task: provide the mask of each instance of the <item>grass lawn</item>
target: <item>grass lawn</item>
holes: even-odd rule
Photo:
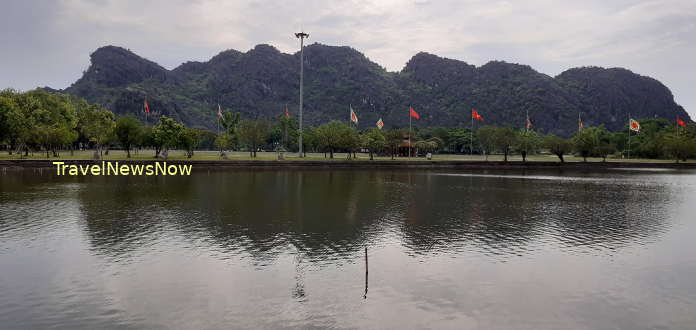
[[[71,156],[70,151],[61,151],[60,156],[47,158],[45,153],[37,152],[23,158],[16,154],[10,155],[6,152],[0,153],[0,160],[17,159],[46,160],[92,160],[93,150],[75,151]],[[174,150],[169,152],[169,160],[222,160],[217,151],[195,151],[194,156],[188,159],[184,151]],[[285,153],[285,159],[298,161],[309,160],[342,161],[348,156],[344,153],[334,153],[334,159],[325,158],[323,153],[308,153],[306,158],[299,158],[297,153]],[[228,159],[233,160],[276,160],[278,155],[274,152],[258,152],[256,158],[250,158],[248,152],[234,151],[236,152],[228,152]],[[485,161],[484,157],[479,155],[443,154],[435,154],[432,161]],[[667,163],[674,162],[674,160],[656,159],[634,159],[608,158],[607,162],[634,162]],[[154,150],[141,150],[137,152],[131,152],[131,160],[154,160]],[[128,160],[126,152],[121,150],[111,150],[108,155],[104,155],[102,160]],[[558,158],[552,155],[540,154],[527,157],[528,162],[538,161],[557,162]],[[426,161],[424,157],[414,158],[398,157],[394,160],[403,161]],[[357,161],[369,161],[369,154],[363,153],[357,153]],[[565,156],[566,162],[581,162],[583,158],[572,156]],[[488,161],[503,161],[503,155],[489,155]],[[520,155],[511,155],[509,161],[523,161]],[[588,162],[601,162],[602,158],[588,158]],[[375,160],[391,160],[391,157],[375,157]]]

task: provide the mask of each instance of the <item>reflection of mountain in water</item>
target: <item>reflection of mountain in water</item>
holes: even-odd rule
[[[321,262],[354,259],[365,245],[397,241],[415,254],[454,253],[469,250],[500,258],[529,254],[542,244],[574,249],[613,249],[629,244],[643,244],[665,229],[671,191],[660,183],[644,184],[628,179],[611,181],[565,180],[561,181],[485,176],[450,176],[430,172],[308,171],[201,172],[191,177],[147,178],[95,178],[81,187],[79,193],[86,232],[96,251],[117,258],[131,258],[135,250],[157,243],[184,244],[213,251],[223,259],[234,255],[249,256],[254,264],[263,265],[272,262],[282,253],[297,252],[304,260]]]

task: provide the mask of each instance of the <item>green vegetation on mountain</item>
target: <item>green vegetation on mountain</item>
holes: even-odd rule
[[[670,91],[658,81],[626,70],[589,67],[570,69],[552,78],[525,65],[493,61],[479,67],[425,53],[416,54],[400,72],[389,72],[350,47],[339,47],[314,44],[305,47],[305,86],[304,117],[305,125],[315,127],[333,120],[348,120],[349,104],[358,112],[361,128],[370,128],[381,117],[389,128],[408,127],[407,109],[411,105],[422,115],[416,126],[469,127],[471,108],[479,109],[487,125],[522,127],[528,112],[536,130],[568,137],[576,130],[579,114],[587,126],[602,125],[611,131],[622,128],[630,115],[636,118],[681,118],[690,122],[689,116],[682,107],[676,104]],[[152,110],[149,120],[154,123],[160,115],[164,115],[192,127],[213,129],[217,127],[217,105],[230,112],[240,113],[244,118],[269,120],[276,117],[287,106],[293,115],[297,114],[299,82],[299,54],[285,54],[268,45],[259,45],[244,53],[233,50],[224,51],[206,62],[187,62],[172,70],[168,70],[125,49],[113,46],[100,47],[91,56],[91,64],[82,77],[62,92],[82,97],[92,103],[99,104],[119,115],[132,114],[144,122],[143,101],[147,99]],[[459,147],[466,148],[465,141],[459,141]]]

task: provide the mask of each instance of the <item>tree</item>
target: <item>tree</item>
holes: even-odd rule
[[[215,145],[216,147],[220,152],[221,157],[226,149],[227,150],[231,145],[233,138],[233,137],[226,133],[223,133],[216,136],[215,141]]]
[[[309,127],[311,128],[305,128],[302,133],[303,137],[303,154],[302,156],[306,157],[307,149],[316,151],[320,146],[317,134],[315,128]],[[299,130],[298,133],[299,136]]]
[[[180,146],[185,150],[187,158],[191,158],[194,154],[194,150],[198,145],[200,141],[201,136],[199,131],[195,129],[191,128],[184,128],[181,133],[179,137],[180,141]]]
[[[496,140],[497,128],[492,126],[482,126],[476,131],[476,135],[480,143],[483,152],[485,156],[485,160],[488,161],[488,155],[492,153],[495,149],[496,145]]]
[[[180,136],[184,129],[183,125],[173,119],[166,116],[161,116],[158,124],[152,128],[153,139],[156,146],[158,146],[155,157],[159,156],[163,151],[165,160],[168,156],[168,150],[177,146],[180,141]]]
[[[333,158],[334,152],[338,149],[346,146],[346,140],[345,135],[348,134],[351,129],[348,125],[342,122],[336,120],[321,125],[315,130],[319,146],[323,149],[328,150],[330,154],[330,158]]]
[[[667,134],[663,140],[664,149],[665,153],[675,160],[678,164],[680,160],[686,162],[689,157],[693,157],[696,153],[696,141],[690,138],[685,135],[671,134]]]
[[[28,138],[29,142],[44,148],[48,159],[50,151],[54,157],[58,157],[58,148],[70,144],[77,139],[77,134],[76,130],[78,119],[75,106],[71,103],[68,96],[60,94],[54,94],[38,89],[24,93],[23,97],[26,101],[21,106],[25,107],[26,113],[25,114],[32,117],[31,122],[32,126]]]
[[[287,117],[281,114],[273,124],[268,135],[269,144],[278,143],[286,150],[294,149],[297,148],[298,138],[299,132],[298,128],[299,124],[297,120],[293,117]]]
[[[567,139],[562,138],[552,134],[545,137],[543,143],[544,147],[548,149],[550,152],[558,157],[561,163],[565,162],[564,161],[564,155],[571,152],[573,148],[573,144]]]
[[[17,93],[12,90],[5,90],[0,93],[0,143],[6,143],[10,144],[9,152],[10,156],[16,143],[20,138],[21,132],[24,130],[23,125],[24,117],[19,106],[15,100],[17,97]]]
[[[394,160],[394,157],[398,150],[399,146],[403,143],[405,134],[406,134],[405,130],[401,129],[392,129],[385,132],[386,146],[390,149],[391,159]]]
[[[447,138],[448,139],[444,140],[447,146],[451,152],[455,152],[464,153],[465,151],[469,151],[472,145],[477,148],[478,143],[471,143],[471,138],[472,136],[469,129],[463,128],[452,128],[448,133]]]
[[[224,112],[220,119],[220,123],[225,131],[229,136],[235,136],[236,132],[242,116],[238,113]]]
[[[526,162],[527,155],[530,153],[536,153],[540,146],[542,141],[540,136],[535,131],[529,130],[522,130],[517,133],[514,143],[513,149],[522,155],[523,162]]]
[[[386,139],[380,130],[376,128],[372,128],[362,135],[362,146],[369,150],[370,160],[373,160],[373,154],[381,150],[385,147],[386,143]]]
[[[517,133],[513,128],[509,127],[496,127],[495,130],[494,141],[497,149],[504,154],[504,162],[508,162],[508,156],[514,143],[515,143],[517,137]]]
[[[268,123],[262,120],[244,120],[240,122],[238,130],[238,135],[241,143],[247,146],[250,153],[250,157],[256,157],[258,148],[266,139],[268,132]]]
[[[142,125],[138,119],[131,115],[127,115],[118,119],[115,126],[115,134],[118,140],[122,147],[126,150],[127,154],[127,159],[131,157],[130,151],[133,145],[136,145],[141,137],[142,131]]]
[[[341,148],[346,150],[348,154],[347,153],[347,158],[351,159],[351,153],[355,159],[355,152],[359,150],[362,142],[359,134],[356,129],[351,125],[344,127],[341,133],[341,143],[340,141]]]
[[[586,162],[588,157],[590,156],[595,149],[597,145],[596,132],[593,127],[589,127],[578,131],[573,137],[572,140],[574,147],[575,151],[582,157],[584,162]]]

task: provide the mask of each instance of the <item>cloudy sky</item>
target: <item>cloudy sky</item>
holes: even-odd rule
[[[1,0],[0,8],[0,88],[11,87],[25,90],[40,86],[66,88],[89,66],[89,54],[98,47],[110,44],[127,48],[170,69],[188,60],[204,61],[225,49],[247,50],[260,43],[272,44],[284,52],[295,52],[299,45],[292,33],[302,29],[310,33],[310,42],[352,46],[391,71],[399,71],[416,52],[424,51],[478,65],[494,60],[528,64],[544,74],[556,75],[568,68],[579,66],[625,67],[635,72],[659,79],[673,91],[676,100],[696,119],[696,64],[696,0],[596,0],[574,1],[548,0],[376,0],[254,1],[238,0]]]

